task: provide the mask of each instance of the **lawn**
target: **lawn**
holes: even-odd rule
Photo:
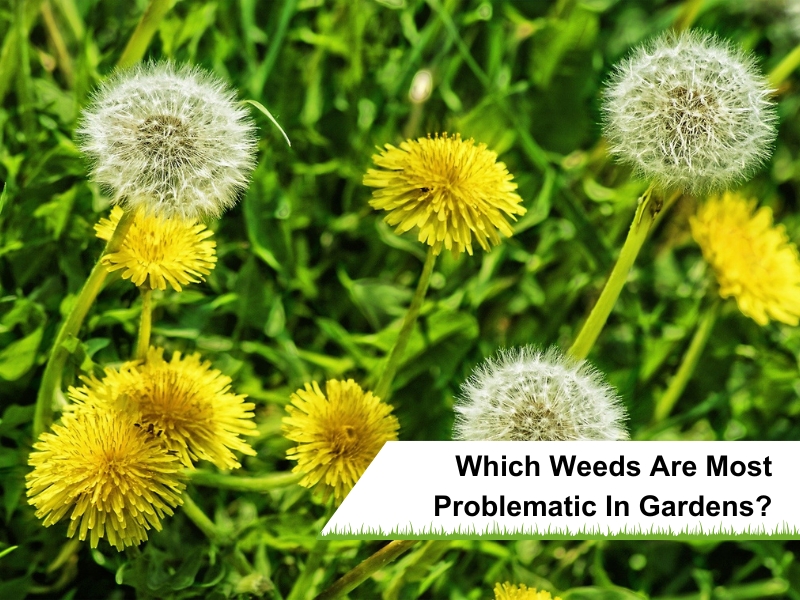
[[[139,0],[129,3],[88,0],[13,0],[0,5],[0,578],[1,599],[245,598],[312,599],[388,544],[384,541],[315,540],[336,502],[300,484],[287,406],[308,383],[352,379],[390,405],[399,440],[451,440],[463,386],[477,366],[503,348],[527,346],[586,356],[629,416],[622,422],[632,440],[800,440],[800,311],[760,321],[729,296],[693,235],[692,223],[711,195],[706,186],[655,186],[623,160],[602,119],[615,67],[641,44],[671,29],[709,31],[753,59],[753,73],[770,78],[765,102],[774,107],[777,137],[765,132],[765,156],[724,185],[772,212],[778,234],[800,241],[800,90],[800,4],[794,0],[515,0]],[[224,215],[197,214],[215,240],[216,261],[178,291],[170,284],[142,293],[118,271],[108,274],[75,334],[60,338],[58,378],[50,376],[53,347],[104,247],[93,226],[110,215],[113,197],[79,131],[99,86],[119,68],[166,62],[199,66],[230,86],[254,130],[249,140],[255,161]],[[25,494],[37,433],[75,403],[69,388],[126,369],[149,343],[170,355],[210,362],[236,411],[253,402],[249,445],[184,459],[198,466],[181,477],[181,501],[142,544],[92,543],[67,536],[69,516],[46,528]],[[683,600],[800,598],[799,544],[789,540],[446,540],[408,543],[347,596],[351,598],[485,600],[498,582],[525,584],[567,600]],[[483,247],[473,237],[471,252],[442,250],[435,258],[416,227],[398,234],[374,205],[378,187],[366,177],[387,147],[446,133],[494,152],[513,178],[524,214],[505,215],[513,233]],[[630,231],[646,220],[633,267],[615,278],[623,286],[595,340],[574,344],[600,296]],[[796,301],[800,279],[776,291],[773,303]],[[430,284],[422,297],[416,289],[425,265]],[[141,335],[141,315],[152,312],[149,337]],[[497,596],[506,600],[539,600],[535,595]],[[783,245],[791,260],[798,261],[795,247]],[[417,299],[419,319],[406,318]],[[389,360],[399,338],[408,344]]]

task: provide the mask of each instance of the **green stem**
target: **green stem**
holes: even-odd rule
[[[122,69],[130,67],[138,63],[144,56],[147,49],[163,18],[172,6],[172,0],[150,0],[148,5],[117,63],[117,67]]]
[[[183,498],[183,512],[203,533],[213,543],[221,543],[225,537],[219,531],[217,527],[211,520],[193,500],[188,493],[184,493]]]
[[[721,302],[717,298],[700,320],[694,335],[678,369],[663,395],[658,399],[654,413],[653,422],[657,423],[667,418],[675,404],[679,399],[694,372],[703,351],[712,331],[718,315]]]
[[[652,228],[653,229],[657,228],[661,222],[668,214],[670,210],[683,196],[683,191],[676,191],[665,199],[664,199],[660,210],[654,221]]]
[[[628,277],[629,273],[661,207],[659,202],[654,199],[652,183],[639,199],[637,209],[626,239],[616,263],[597,302],[568,352],[572,357],[581,360],[587,357],[606,322]]]
[[[314,599],[317,600],[332,600],[344,597],[348,593],[362,583],[377,571],[417,544],[417,540],[396,540],[391,542],[372,555],[342,577]]]
[[[404,353],[416,322],[426,293],[428,288],[436,259],[436,256],[433,251],[433,247],[429,247],[421,276],[414,296],[406,314],[396,341],[392,349],[380,378],[375,388],[374,394],[385,401],[389,398],[391,391],[391,385]]]
[[[107,270],[103,263],[103,258],[107,255],[118,251],[122,244],[133,221],[133,212],[125,212],[97,262],[90,273],[67,318],[62,325],[53,344],[45,369],[37,397],[34,418],[33,434],[35,439],[50,425],[52,417],[52,407],[56,390],[60,387],[64,365],[70,353],[63,345],[70,337],[76,337],[87,313],[99,293],[108,274]]]
[[[149,349],[152,326],[152,289],[147,285],[140,287],[142,302],[140,324],[137,344],[136,357],[137,360],[145,360]]]
[[[265,493],[272,490],[289,486],[298,483],[302,478],[304,474],[290,472],[276,473],[259,477],[251,477],[235,476],[202,470],[189,470],[187,474],[194,485],[233,490],[243,492],[260,492]]]

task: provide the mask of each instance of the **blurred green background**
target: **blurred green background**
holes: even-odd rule
[[[271,110],[293,141],[290,149],[270,122],[256,113],[261,133],[258,169],[239,205],[213,224],[220,262],[204,284],[156,294],[154,342],[170,350],[200,351],[257,403],[258,457],[244,459],[244,477],[289,470],[280,426],[289,395],[307,381],[351,377],[368,387],[377,380],[376,366],[392,345],[426,253],[413,234],[397,236],[367,204],[371,193],[360,181],[377,146],[440,131],[457,132],[490,145],[513,173],[528,213],[515,224],[515,236],[489,253],[441,257],[392,398],[404,440],[450,439],[457,388],[479,361],[503,345],[569,346],[610,271],[644,185],[604,156],[598,123],[602,85],[612,65],[640,41],[668,29],[685,11],[698,10],[695,24],[754,52],[766,73],[800,42],[800,2],[769,0],[644,1],[312,0],[180,0],[163,17],[146,56],[202,65]],[[96,83],[112,71],[147,4],[79,0],[1,0],[0,5],[0,344],[0,598],[165,598],[288,597],[306,563],[325,510],[297,485],[262,494],[188,488],[226,537],[213,545],[178,511],[138,554],[68,542],[64,523],[45,529],[25,501],[24,480],[36,391],[56,329],[102,248],[91,227],[107,211],[108,201],[90,181],[73,139],[76,122]],[[687,222],[698,200],[684,196],[655,228],[590,359],[619,390],[629,410],[632,438],[708,440],[800,440],[800,331],[780,324],[761,328],[727,303],[691,382],[667,421],[651,423],[654,403],[674,373],[703,310],[713,298],[713,276],[691,238]],[[565,600],[800,598],[796,541],[720,542],[536,541],[423,543],[350,594],[352,598],[490,599],[495,581],[512,580],[560,593]],[[90,314],[70,363],[70,375],[124,362],[131,354],[140,308],[138,291],[118,278],[109,284]],[[794,241],[800,239],[797,203],[800,135],[798,79],[792,76],[779,90],[780,131],[773,158],[744,191],[774,210]],[[336,542],[292,600],[311,597],[382,545],[378,542]],[[430,96],[412,103],[408,92],[421,69],[431,73]]]

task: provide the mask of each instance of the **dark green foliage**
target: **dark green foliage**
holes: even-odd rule
[[[168,350],[201,351],[257,404],[259,436],[240,476],[259,476],[291,469],[280,427],[289,394],[308,381],[351,377],[368,387],[375,384],[419,276],[425,251],[412,234],[397,236],[367,204],[371,193],[360,181],[377,146],[437,131],[460,132],[494,148],[514,175],[528,213],[515,224],[516,235],[489,253],[440,258],[392,396],[404,440],[449,439],[453,397],[476,363],[503,345],[568,346],[597,296],[620,247],[643,184],[598,152],[599,99],[607,72],[633,45],[671,25],[682,4],[658,0],[511,1],[447,0],[183,0],[167,14],[147,56],[203,65],[270,110],[292,138],[288,148],[275,128],[254,111],[261,128],[259,165],[240,204],[214,224],[220,262],[205,282],[182,292],[155,292],[154,341]],[[92,229],[109,204],[92,182],[72,139],[78,116],[96,82],[111,71],[146,4],[81,0],[15,0],[0,7],[0,181],[0,488],[0,598],[176,598],[287,597],[309,559],[326,510],[298,485],[262,494],[189,487],[189,491],[223,535],[211,544],[179,510],[144,547],[119,554],[102,541],[98,550],[67,540],[63,522],[45,530],[25,500],[24,481],[36,390],[56,331],[102,248]],[[694,200],[684,197],[653,232],[590,358],[621,392],[631,414],[632,436],[666,439],[800,439],[800,330],[784,325],[758,326],[727,304],[690,383],[668,422],[651,425],[652,412],[713,295],[713,277],[687,231]],[[475,600],[489,598],[495,582],[509,580],[561,593],[563,600],[800,598],[800,575],[794,542],[529,541],[423,542],[352,593],[351,598]],[[130,358],[139,316],[139,293],[127,282],[112,278],[88,317],[80,340],[71,340],[67,382]],[[798,239],[797,187],[799,138],[797,82],[790,80],[780,99],[781,127],[773,161],[747,188]],[[732,1],[704,2],[697,24],[755,51],[766,70],[775,66],[800,38],[775,12]],[[375,542],[333,542],[297,600],[322,589],[383,545]],[[433,73],[433,95],[421,106],[407,100],[412,77],[422,67]],[[40,16],[42,6],[53,15],[55,30]]]

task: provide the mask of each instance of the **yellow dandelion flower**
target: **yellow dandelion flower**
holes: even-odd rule
[[[169,453],[154,435],[137,426],[133,414],[88,409],[78,414],[66,414],[60,425],[54,425],[52,433],[42,433],[29,458],[29,464],[35,469],[26,476],[29,501],[37,509],[36,516],[44,519],[44,526],[50,526],[69,514],[68,536],[72,537],[77,533],[80,540],[90,539],[91,547],[97,547],[99,539],[104,538],[119,550],[146,540],[149,528],[161,529],[160,519],[173,514],[172,508],[182,504],[181,493],[185,486],[179,478],[180,464],[175,456]]]
[[[176,291],[181,291],[181,286],[198,282],[213,269],[217,260],[215,253],[216,242],[208,239],[214,234],[202,224],[188,222],[178,218],[168,218],[139,211],[119,251],[105,256],[103,260],[109,271],[122,270],[122,278],[131,280],[137,286],[147,285],[153,289],[165,290],[168,284]],[[95,225],[96,235],[101,239],[109,241],[124,212],[119,206],[113,208],[109,219],[102,219]]]
[[[497,583],[494,589],[495,596],[495,600],[561,600],[560,597],[553,598],[549,592],[543,591],[538,591],[534,588],[528,588],[525,584],[514,585],[507,582],[502,584]]]
[[[69,392],[79,411],[84,407],[98,406],[116,409],[124,408],[139,415],[138,424],[158,434],[168,449],[176,453],[183,465],[190,468],[197,460],[208,460],[223,470],[241,467],[232,450],[255,456],[253,449],[240,436],[255,435],[256,426],[253,420],[254,403],[244,402],[245,396],[230,392],[231,379],[201,360],[199,354],[183,357],[176,351],[168,363],[163,357],[163,350],[150,347],[145,362],[133,361],[125,364],[120,369],[106,368],[103,380],[84,378],[85,385],[79,388],[70,388]]]
[[[299,484],[308,488],[317,486],[327,500],[332,490],[337,502],[347,495],[386,441],[396,440],[399,423],[392,413],[392,408],[370,392],[366,392],[351,379],[346,381],[330,380],[326,382],[327,398],[316,382],[308,384],[291,396],[291,404],[287,406],[288,416],[282,421],[285,436],[299,445],[287,451],[287,458],[299,462],[292,471],[306,474]]]
[[[370,206],[390,212],[384,219],[400,234],[419,226],[419,241],[432,246],[434,253],[438,255],[443,247],[455,253],[466,251],[472,255],[472,235],[485,251],[500,242],[499,232],[510,237],[514,232],[505,218],[526,213],[506,165],[497,161],[497,154],[487,149],[485,144],[475,144],[474,140],[462,140],[460,135],[450,136],[446,134],[402,142],[398,148],[386,143],[384,150],[372,157],[375,164],[383,170],[369,169],[363,179],[364,184],[375,188]]]
[[[765,207],[756,210],[757,200],[747,200],[737,193],[727,192],[720,197],[712,197],[702,205],[690,222],[694,238],[700,246],[704,256],[714,269],[720,287],[719,292],[723,298],[734,297],[741,312],[764,326],[772,319],[796,326],[800,317],[800,258],[796,245],[790,242],[784,228],[773,225],[772,210]]]

